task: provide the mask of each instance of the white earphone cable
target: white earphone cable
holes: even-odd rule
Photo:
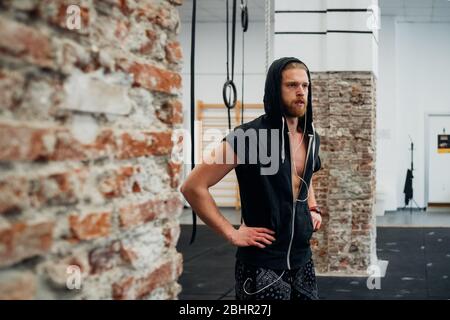
[[[268,285],[260,289],[255,292],[247,292],[247,289],[246,291],[245,286],[248,280],[252,280],[251,278],[247,278],[244,283],[243,285],[243,289],[246,294],[249,295],[253,295],[258,293],[266,289],[271,286],[275,283],[281,279],[285,272],[284,270],[281,275],[274,281]]]

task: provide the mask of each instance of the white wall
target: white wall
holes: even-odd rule
[[[397,162],[398,152],[396,149],[396,125],[397,121],[396,114],[396,62],[395,55],[396,49],[395,18],[391,16],[381,16],[381,28],[379,34],[379,76],[377,84],[377,117],[376,121],[377,139],[376,178],[377,193],[380,193],[380,200],[384,200],[385,210],[396,210],[398,206],[397,195]]]
[[[410,166],[409,134],[415,143],[414,160],[414,197],[419,206],[425,206],[425,142],[425,113],[450,113],[450,77],[448,73],[450,69],[450,23],[407,23],[391,21],[390,18],[383,17],[380,33],[380,76],[378,84],[378,101],[377,128],[382,130],[378,132],[377,179],[377,185],[385,187],[387,191],[391,192],[395,178],[396,205],[390,198],[387,210],[391,210],[404,205],[404,198],[403,189],[407,170]],[[380,139],[383,135],[391,139]]]
[[[397,23],[397,95],[398,109],[397,116],[401,116],[397,132],[398,136],[397,145],[399,151],[404,150],[409,141],[408,134],[410,134],[417,147],[414,162],[417,169],[415,173],[414,189],[416,193],[415,198],[419,205],[424,206],[425,158],[424,134],[425,113],[450,112],[450,66],[450,24],[446,23],[427,24],[417,23]],[[409,153],[400,151],[399,166],[399,181],[401,177],[401,171],[405,172],[409,164]],[[400,197],[404,188],[400,189]],[[448,171],[448,167],[442,169]]]

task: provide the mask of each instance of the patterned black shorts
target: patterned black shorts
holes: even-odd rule
[[[235,270],[235,276],[236,282],[235,286],[236,300],[318,300],[318,292],[313,262],[311,258],[304,266],[297,269],[287,270],[274,270],[245,264],[238,260],[236,261]]]

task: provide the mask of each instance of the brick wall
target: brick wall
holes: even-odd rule
[[[375,135],[376,105],[376,79],[371,72],[321,72],[312,74],[314,114],[315,125],[321,136],[321,157],[323,169],[315,175],[313,183],[319,205],[324,209],[324,221],[322,230],[314,235],[312,243],[317,270],[322,273],[335,273],[364,274],[370,264],[376,263],[376,250],[375,246],[376,232],[375,216],[373,209],[375,194],[375,161],[376,139]]]
[[[170,160],[173,149],[172,132],[181,127],[182,117],[180,98],[182,53],[177,39],[179,30],[178,6],[183,0],[66,0],[5,0],[0,3],[0,299],[95,299],[176,298],[181,289],[177,281],[182,269],[182,258],[175,248],[179,233],[178,217],[183,208],[178,191],[180,166]],[[77,15],[67,11],[70,4],[78,5],[81,28],[69,29],[67,22],[74,23]],[[78,274],[81,280],[81,288],[77,289]]]

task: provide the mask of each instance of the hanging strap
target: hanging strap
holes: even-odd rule
[[[242,35],[242,71],[241,75],[242,79],[241,82],[242,90],[242,94],[241,101],[242,99],[241,108],[241,124],[243,124],[244,120],[244,76],[245,54],[244,56],[245,48],[245,39],[244,41],[245,36],[244,36],[248,29],[248,22],[249,18],[248,15],[248,11],[247,0],[241,0],[241,24],[243,32]]]
[[[230,78],[229,61],[230,52],[229,47],[229,15],[228,11],[229,5],[229,1],[227,0],[226,3],[226,34],[227,42],[226,40],[227,60],[226,64],[227,68],[227,79],[223,87],[223,97],[224,103],[227,108],[228,116],[228,126],[231,131],[231,110],[235,107],[237,100],[237,92],[236,87],[234,83],[234,74],[235,52],[235,44],[236,22],[236,8],[237,0],[233,0],[232,19],[232,36],[231,53],[231,76]]]
[[[271,45],[271,0],[265,0],[265,61],[266,73],[268,72],[269,66],[270,53]]]
[[[190,117],[192,143],[191,144],[191,169],[194,169],[195,163],[195,150],[194,141],[195,127],[194,129],[195,121],[195,81],[194,83],[195,77],[195,37],[196,15],[196,0],[193,0],[192,20],[191,35],[191,46],[190,69],[190,99],[191,119]],[[192,226],[192,232],[190,241],[190,245],[194,242],[196,235],[196,214],[194,210],[192,210],[192,217],[193,221]]]

